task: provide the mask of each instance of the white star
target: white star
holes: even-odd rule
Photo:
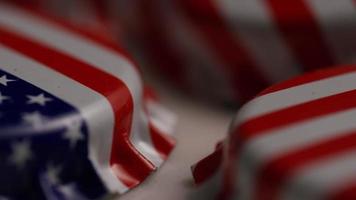
[[[67,127],[67,131],[64,133],[63,138],[69,140],[70,144],[70,147],[73,148],[76,146],[77,142],[81,141],[79,140],[84,140],[84,137],[81,131],[81,122],[78,118],[77,120],[73,120]]]
[[[63,185],[58,188],[64,195],[66,197],[70,199],[77,199],[76,196],[77,196],[75,190],[75,189],[72,184],[66,184],[68,185]]]
[[[19,142],[16,142],[12,144],[12,153],[10,157],[9,158],[9,162],[10,162],[15,165],[18,169],[22,169],[28,161],[32,159],[33,156],[32,153],[30,146],[31,145],[29,141],[23,141]]]
[[[12,82],[17,80],[6,79],[8,78],[6,77],[8,76],[4,75],[0,77],[0,84],[4,85],[5,86],[9,85],[8,84],[8,82]]]
[[[60,181],[58,177],[60,173],[62,170],[62,168],[57,166],[54,166],[51,164],[47,166],[46,175],[46,176],[51,184],[56,185],[60,184]]]
[[[34,103],[41,105],[41,106],[45,106],[47,102],[49,102],[53,100],[50,98],[45,97],[43,93],[42,93],[36,96],[31,95],[27,95],[27,97],[29,100],[28,99],[27,104],[36,104]]]
[[[35,112],[31,113],[27,113],[23,114],[22,118],[24,122],[32,125],[33,127],[38,128],[42,126],[43,125],[44,117],[45,116],[43,116],[38,112]]]
[[[2,104],[4,100],[9,100],[10,98],[11,97],[5,96],[4,97],[0,91],[0,104]]]

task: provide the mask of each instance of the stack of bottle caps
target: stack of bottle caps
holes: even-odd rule
[[[201,95],[209,99],[224,102],[242,103],[249,99],[266,87],[276,82],[282,81],[306,71],[342,64],[346,64],[355,62],[356,43],[353,38],[356,33],[356,1],[348,0],[333,1],[315,0],[305,1],[255,0],[135,0],[131,14],[136,17],[120,18],[132,26],[128,29],[122,28],[123,32],[129,31],[129,35],[135,35],[135,42],[139,41],[144,53],[152,65],[160,69],[169,80],[197,95]],[[125,7],[123,2],[119,7]]]

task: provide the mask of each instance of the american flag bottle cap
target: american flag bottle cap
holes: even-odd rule
[[[175,118],[171,113],[160,106],[156,99],[144,96],[144,89],[140,73],[131,58],[108,38],[101,37],[37,11],[20,8],[0,2],[0,199],[100,199],[112,194],[121,194],[140,184],[149,175],[163,163],[174,146],[172,135]]]
[[[252,98],[259,92],[272,84],[291,78],[304,72],[335,65],[354,63],[355,59],[356,44],[353,39],[356,32],[356,2],[351,0],[327,1],[323,0],[293,1],[267,0],[176,0],[169,1],[159,0],[149,1],[135,0],[130,13],[149,31],[142,31],[142,49],[146,56],[169,80],[185,90],[203,98],[220,102],[227,102],[241,105]]]
[[[355,138],[355,110],[356,66],[342,66],[318,71],[289,80],[268,88],[242,107],[232,125],[231,132],[221,150],[196,165],[193,173],[199,182],[205,184],[209,176],[221,178],[219,184],[222,191],[220,197],[224,199],[233,199],[237,198],[250,199],[355,199],[355,173],[356,169],[355,150],[356,145]],[[215,172],[207,172],[205,166],[216,166]],[[223,157],[222,162],[218,163],[210,157]]]

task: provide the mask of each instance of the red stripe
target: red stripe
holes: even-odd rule
[[[328,194],[326,199],[329,200],[347,200],[356,199],[356,181],[354,177],[354,180],[351,182],[347,184],[348,185],[340,189],[339,190],[339,191]]]
[[[97,13],[101,18],[106,19],[109,17],[109,12],[108,12],[111,5],[110,6],[110,1],[94,0],[87,0],[89,3],[93,5]]]
[[[194,180],[196,184],[200,184],[204,182],[215,174],[216,174],[218,170],[222,164],[223,150],[223,145],[219,144],[214,152],[202,160],[197,163],[192,169]]]
[[[149,123],[151,138],[153,143],[156,149],[159,153],[162,159],[166,160],[168,156],[173,149],[175,145],[176,141],[166,133],[164,133],[152,123],[151,122]],[[144,90],[144,97],[145,101],[149,101],[158,102],[159,98],[155,92],[151,87],[147,86],[146,86]],[[147,106],[145,109],[146,113],[150,113],[147,110]]]
[[[44,0],[3,0],[6,2],[17,5],[17,6],[30,5],[33,7],[39,7],[44,4],[43,3]]]
[[[151,123],[150,124],[150,133],[153,144],[160,155],[162,159],[166,160],[168,156],[173,149],[175,144],[175,140],[170,137],[166,134],[163,133]]]
[[[148,101],[150,101],[159,102],[160,100],[160,99],[155,90],[150,86],[146,84],[144,90],[144,99]]]
[[[216,6],[212,0],[188,1],[176,0],[178,6],[180,6],[184,13],[193,23],[201,35],[201,36],[213,50],[215,54],[219,56],[225,65],[224,65],[231,74],[232,81],[237,92],[236,96],[243,101],[245,101],[251,98],[268,85],[268,82],[263,74],[259,71],[257,66],[248,54],[245,49],[238,40],[239,40],[236,36],[232,34],[223,18],[220,15]],[[198,5],[200,7],[194,7]]]
[[[278,28],[285,40],[300,62],[300,64],[308,70],[332,65],[335,63],[322,35],[319,26],[305,0],[300,0],[287,1],[283,0],[266,0],[267,4],[271,10],[272,15],[277,23]]]
[[[246,140],[250,140],[258,135],[263,135],[268,131],[272,129],[284,127],[298,122],[311,120],[311,119],[325,115],[342,111],[356,107],[356,90],[346,92],[342,93],[319,99],[298,105],[284,109],[268,114],[255,118],[244,123],[239,126],[239,133],[241,137],[246,143]]]
[[[123,82],[115,77],[88,64],[71,57],[62,53],[49,48],[31,40],[16,34],[12,33],[0,28],[0,42],[5,45],[13,49],[42,63],[46,66],[73,79],[94,90],[106,97],[112,106],[115,116],[115,123],[111,157],[111,165],[116,174],[128,187],[132,187],[142,181],[155,167],[139,153],[129,141],[129,135],[132,121],[133,103],[129,90]]]
[[[260,135],[266,133],[266,131],[279,127],[313,118],[331,113],[333,113],[352,108],[356,106],[356,104],[353,100],[356,96],[356,91],[353,90],[309,102],[291,107],[269,114],[258,117],[248,121],[240,125],[233,134],[238,143],[233,146],[237,147],[241,147],[243,143],[254,138],[256,135]],[[282,82],[282,87],[290,87],[314,81],[355,71],[356,67],[352,66],[337,68],[313,73],[303,76],[297,78],[284,85]],[[270,186],[272,182],[264,181],[265,177],[262,177],[259,181],[260,192],[258,198],[268,199],[268,195],[262,197],[262,194],[267,194],[271,193],[275,194],[275,187],[271,191]],[[277,168],[276,174],[271,175],[273,178],[281,169]],[[272,170],[271,167],[266,171]],[[270,176],[268,175],[261,175],[264,176]],[[291,153],[287,155],[293,154]]]
[[[80,35],[85,38],[95,42],[120,54],[125,56],[129,60],[133,63],[136,64],[136,63],[129,53],[125,50],[119,45],[117,40],[113,39],[106,29],[105,31],[99,30],[94,32],[89,30],[84,27],[78,26],[60,17],[57,17],[51,14],[36,8],[33,6],[29,6],[25,4],[20,7],[14,7],[14,8],[24,12],[41,21],[49,22],[65,30],[76,33]],[[137,65],[134,65],[138,71]]]
[[[331,67],[326,70],[322,70],[316,71],[312,73],[308,73],[304,75],[285,81],[268,88],[260,93],[258,96],[260,96],[271,93],[297,86],[324,79],[352,72],[356,71],[356,66],[354,65],[350,65],[348,66],[339,66]]]
[[[180,87],[190,87],[186,83],[185,79],[183,59],[182,56],[177,49],[173,46],[172,42],[168,36],[168,31],[161,25],[167,23],[166,19],[163,19],[159,14],[160,10],[157,10],[156,4],[149,1],[141,1],[139,4],[140,14],[141,12],[140,18],[142,22],[143,33],[141,33],[140,37],[140,41],[143,48],[145,52],[150,58],[153,63],[158,70],[166,75],[168,81],[168,78]]]
[[[104,30],[107,30],[104,32],[111,33],[111,31],[109,31],[115,28],[116,27],[112,27],[111,13],[109,12],[111,7],[116,5],[110,1],[94,0],[81,0],[88,4],[93,11],[97,21],[99,22]]]
[[[306,121],[313,118],[320,116],[345,110],[356,107],[356,103],[354,100],[356,96],[356,90],[351,91],[312,101],[307,103],[289,108],[273,113],[262,116],[249,121],[241,125],[238,129],[238,133],[237,137],[239,138],[239,146],[259,135],[259,136],[265,134],[270,130],[278,127],[278,128],[295,123],[302,121]],[[269,176],[270,171],[276,167],[273,165],[270,167],[267,166],[268,170],[264,172],[266,170],[262,170],[262,177],[258,179],[258,187],[261,187],[258,198],[260,198],[262,194],[264,194],[264,198],[269,199],[267,194],[275,195],[278,188],[271,189],[271,181],[268,185],[264,179],[267,180],[265,176]],[[278,175],[276,174],[279,172],[284,173],[280,168],[276,168],[278,172],[275,172],[270,176],[274,177]],[[290,156],[294,158],[291,152]],[[313,152],[309,148],[308,151]],[[300,153],[304,155],[304,152]],[[304,161],[307,162],[306,158]]]
[[[284,155],[274,159],[265,164],[257,175],[256,199],[272,200],[277,198],[278,193],[286,182],[296,171],[304,166],[309,164],[315,162],[334,156],[338,154],[356,149],[356,132],[351,132],[346,135],[310,146],[293,152],[288,152]]]
[[[230,199],[234,196],[239,192],[234,189],[238,187],[238,183],[234,180],[237,180],[238,172],[236,171],[236,167],[238,164],[238,157],[236,147],[233,143],[236,141],[232,142],[230,140],[230,144],[225,146],[224,148],[227,148],[227,152],[224,156],[223,167],[223,176],[222,187],[218,195],[218,200],[226,200]]]

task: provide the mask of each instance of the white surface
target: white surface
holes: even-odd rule
[[[119,198],[121,200],[145,200],[149,199],[162,200],[177,200],[192,199],[191,195],[195,191],[190,169],[191,165],[213,151],[217,142],[225,136],[234,112],[228,112],[213,106],[205,104],[173,91],[168,88],[163,87],[158,83],[154,83],[164,105],[177,114],[179,118],[176,135],[177,141],[177,145],[166,163],[146,181],[143,184]]]

